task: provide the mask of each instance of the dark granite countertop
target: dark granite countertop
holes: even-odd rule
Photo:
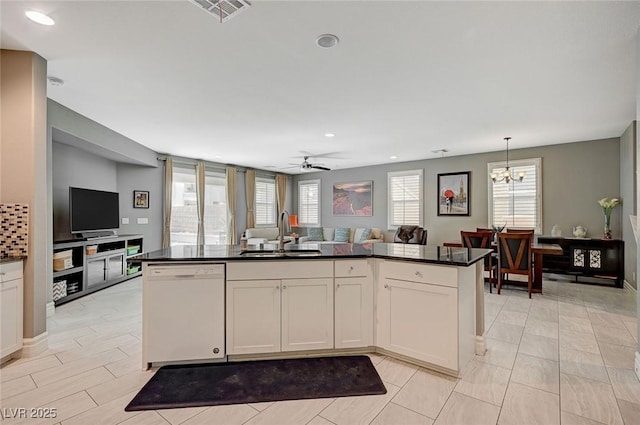
[[[422,245],[386,243],[376,243],[354,244],[345,243],[335,244],[311,244],[307,243],[302,245],[290,244],[285,244],[285,253],[272,253],[279,247],[269,244],[249,246],[247,250],[241,250],[239,245],[182,245],[150,252],[131,257],[128,261],[148,262],[197,261],[212,261],[299,260],[365,258],[370,257],[458,266],[469,266],[482,259],[494,251],[487,249],[475,249]]]

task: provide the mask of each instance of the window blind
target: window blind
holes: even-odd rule
[[[517,181],[493,183],[489,178],[489,220],[491,225],[521,228],[535,228],[537,233],[541,233],[542,229],[540,184],[541,176],[541,171],[539,158],[529,160],[519,160],[509,164],[513,174],[517,176],[519,172],[524,172],[525,176],[522,182]],[[489,175],[493,173],[502,174],[505,169],[505,163],[490,163],[488,169]]]
[[[263,178],[256,178],[255,187],[255,222],[256,226],[276,227],[276,197],[275,180]]]
[[[422,188],[423,174],[422,170],[413,170],[404,172],[392,172],[388,173],[388,223],[390,229],[401,225],[422,225]]]
[[[298,196],[299,200],[298,211],[298,222],[300,226],[320,226],[320,180],[310,180],[308,181],[300,181],[298,184]]]

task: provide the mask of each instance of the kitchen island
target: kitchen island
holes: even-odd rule
[[[474,354],[484,354],[483,259],[491,250],[396,244],[345,244],[286,245],[283,253],[276,246],[262,245],[243,250],[236,246],[178,246],[141,255],[131,259],[143,263],[143,369],[158,363],[172,362],[240,360],[365,352],[378,352],[456,376]]]

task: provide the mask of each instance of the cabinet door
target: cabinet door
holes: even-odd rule
[[[378,342],[382,348],[454,370],[458,368],[457,292],[455,288],[384,278],[381,283],[378,315],[379,323]]]
[[[87,260],[87,286],[92,286],[100,284],[105,282],[107,278],[107,258],[100,258],[99,259]]]
[[[282,281],[282,351],[291,351],[333,348],[333,279],[327,278],[319,278],[315,279],[291,279]]]
[[[335,348],[343,348],[366,347],[373,344],[373,294],[371,278],[365,277],[357,278],[335,278]]]
[[[108,272],[107,276],[109,280],[120,278],[124,276],[125,272],[125,254],[118,254],[109,257],[107,261]]]
[[[252,280],[250,281],[233,281],[227,283],[227,328],[226,337],[228,354],[268,353],[280,351],[280,280]]]
[[[4,357],[22,348],[23,337],[22,330],[22,319],[23,315],[22,308],[23,300],[22,291],[23,285],[22,278],[0,282],[0,358]]]

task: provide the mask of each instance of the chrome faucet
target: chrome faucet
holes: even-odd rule
[[[283,212],[281,213],[279,221],[280,221],[279,232],[279,252],[283,252],[285,251],[284,247],[285,243],[284,236],[285,220],[284,222],[285,213],[288,219],[289,217],[289,213],[287,210],[283,210]]]

